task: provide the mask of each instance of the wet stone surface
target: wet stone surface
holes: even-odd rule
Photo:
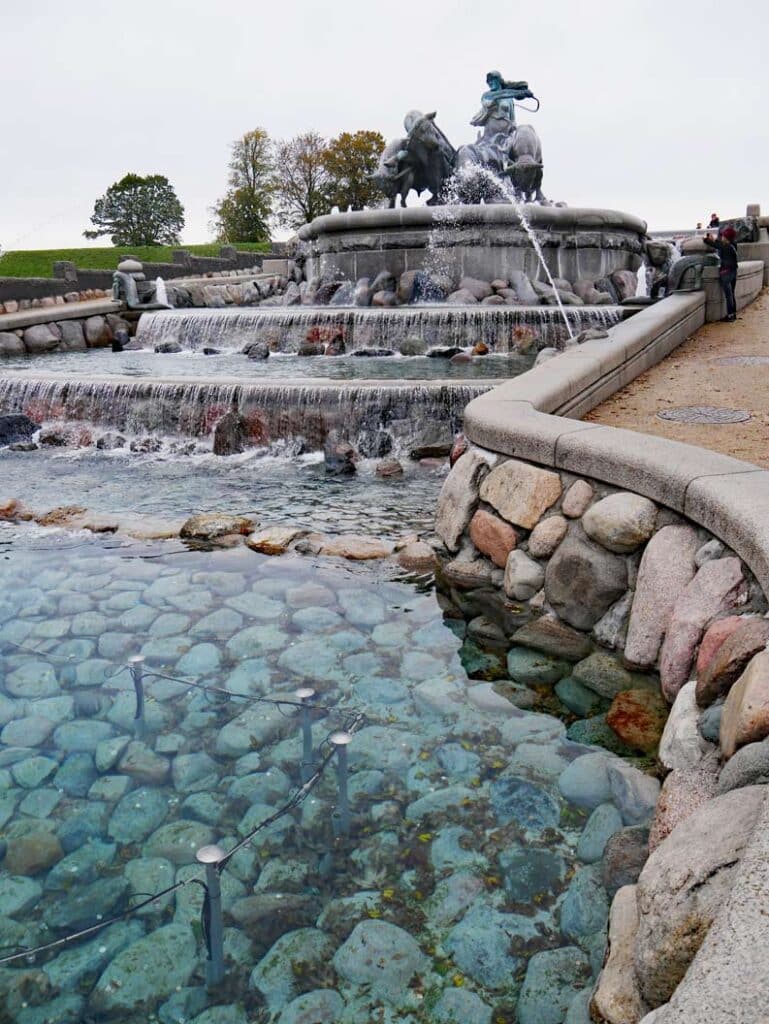
[[[430,583],[415,584],[394,564],[352,564],[289,554],[274,559],[245,549],[191,551],[174,544],[128,544],[4,526],[0,530],[0,715],[3,730],[0,773],[0,936],[29,947],[125,912],[147,894],[186,884],[93,937],[0,971],[0,992],[7,1001],[21,991],[41,1020],[254,1022],[319,1020],[345,1024],[377,1019],[425,1024],[446,1020],[559,1020],[599,967],[608,906],[606,858],[622,822],[634,822],[645,806],[636,778],[611,772],[616,755],[573,743],[549,709],[574,717],[553,695],[553,685],[570,670],[559,657],[514,655],[515,687],[530,694],[529,709],[467,693],[500,668],[499,649],[476,632],[472,660],[459,631],[445,623]],[[299,717],[294,707],[259,703],[256,697],[291,699],[299,686],[313,686],[322,709],[311,713],[315,764],[329,752],[328,735],[364,715],[349,744],[351,836],[335,839],[336,771],[332,760],[311,793],[233,856],[222,872],[226,970],[225,986],[206,995],[197,848],[214,841],[228,850],[300,790],[302,751]],[[145,728],[137,731],[133,683],[125,661],[140,650],[145,654]],[[232,698],[157,677],[154,673],[233,690]],[[585,694],[571,682],[570,701],[581,711]]]

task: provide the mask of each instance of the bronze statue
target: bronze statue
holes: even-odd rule
[[[490,89],[481,96],[481,109],[469,123],[474,126],[483,127],[485,135],[501,132],[508,133],[515,124],[515,101],[530,98],[536,100],[538,109],[539,102],[529,88],[528,83],[524,81],[514,82],[504,80],[499,71],[490,71],[485,78]]]
[[[390,208],[395,207],[397,195],[401,196],[401,206],[406,207],[406,195],[413,188],[418,194],[427,189],[432,195],[427,205],[437,205],[440,201],[439,196],[445,181],[453,172],[456,152],[444,134],[435,123],[436,112],[425,114],[417,110],[409,111],[404,119],[405,137],[391,141],[382,153],[374,180],[389,199]]]
[[[411,188],[419,193],[428,190],[432,193],[427,205],[439,205],[444,184],[455,172],[467,168],[482,168],[501,181],[511,181],[518,200],[547,202],[541,190],[542,174],[541,144],[534,128],[528,125],[516,126],[515,104],[525,99],[533,99],[539,110],[539,101],[525,81],[506,81],[498,71],[490,71],[486,77],[488,89],[481,97],[481,108],[470,123],[482,130],[474,143],[455,149],[435,123],[435,112],[424,114],[417,110],[407,113],[404,124],[406,136],[389,142],[382,155],[374,179],[394,207],[399,195],[402,206],[406,207],[406,197]],[[487,183],[500,197],[488,196],[489,201],[505,201],[501,188],[492,181]]]

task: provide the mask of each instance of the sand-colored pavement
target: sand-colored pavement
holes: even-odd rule
[[[588,421],[664,437],[704,447],[769,468],[769,288],[765,288],[753,304],[743,310],[737,322],[707,324],[658,365],[649,370],[584,417]],[[686,406],[706,406],[744,410],[751,416],[744,422],[725,424],[681,423],[658,418],[659,411]],[[755,357],[746,364],[720,362],[735,357]]]

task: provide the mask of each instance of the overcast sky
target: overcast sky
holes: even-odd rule
[[[765,55],[769,15],[766,0],[589,0],[543,0],[499,3],[477,0],[427,0],[388,5],[361,0],[265,2],[257,0],[130,0],[124,3],[40,0],[0,0],[0,139],[0,244],[4,249],[81,246],[95,198],[127,172],[166,174],[186,209],[185,242],[210,240],[210,206],[225,190],[229,144],[245,131],[261,125],[274,137],[288,137],[310,128],[330,137],[344,130],[379,129],[388,139],[401,134],[403,116],[408,109],[437,110],[437,122],[456,147],[475,138],[468,122],[478,108],[487,70],[499,69],[505,77],[528,80],[542,107],[531,119],[543,142],[546,195],[574,206],[607,206],[645,217],[651,229],[693,226],[715,210],[725,217],[743,214],[746,202],[762,202],[769,213],[769,64]]]

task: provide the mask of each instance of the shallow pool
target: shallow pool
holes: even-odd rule
[[[0,850],[0,942],[9,954],[118,917],[109,927],[68,946],[10,964],[0,979],[8,1010],[19,1021],[225,1022],[394,1022],[555,1020],[586,995],[603,959],[608,902],[598,861],[608,833],[619,828],[629,809],[606,788],[608,754],[568,741],[552,691],[510,685],[504,656],[459,622],[445,621],[431,586],[410,581],[393,563],[353,564],[296,555],[268,558],[247,550],[189,551],[177,543],[139,545],[7,525],[0,528]],[[222,870],[226,981],[206,995],[202,876],[195,850],[214,842],[227,852],[295,796],[293,809],[256,833]],[[330,754],[329,735],[343,726],[354,730],[349,747],[350,836],[340,829],[336,754],[311,788],[302,794],[302,739],[296,707],[258,702],[262,698],[290,700],[305,685],[316,689],[311,772]],[[146,708],[140,722],[128,659],[144,656]],[[160,898],[130,913],[146,896],[176,887]],[[420,522],[401,512],[404,529]]]
[[[397,380],[412,381],[506,379],[520,374],[532,366],[535,354],[496,354],[473,358],[470,362],[453,363],[447,358],[410,357],[364,357],[349,355],[333,357],[301,357],[291,354],[274,354],[265,360],[252,360],[239,352],[225,349],[220,354],[207,356],[199,350],[185,349],[178,353],[164,354],[148,349],[115,353],[107,349],[94,349],[87,352],[60,352],[44,356],[4,358],[0,363],[0,375],[9,376],[19,371],[43,377],[49,374],[64,374],[71,379],[118,376],[170,380],[177,378],[214,381],[218,378],[236,379],[244,382],[293,380]]]

